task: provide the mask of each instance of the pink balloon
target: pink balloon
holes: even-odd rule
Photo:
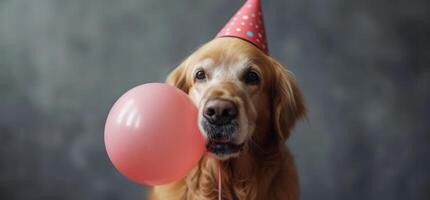
[[[151,83],[138,86],[125,93],[113,106],[108,116],[105,127],[105,144],[108,155],[115,167],[124,175],[130,179],[142,184],[156,185],[163,184],[178,180],[186,175],[198,162],[205,150],[205,142],[198,129],[197,122],[197,109],[185,93],[174,87],[165,84],[157,83]]]

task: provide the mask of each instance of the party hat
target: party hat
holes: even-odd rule
[[[268,49],[265,31],[263,17],[260,0],[247,0],[244,4],[228,22],[221,31],[217,34],[216,38],[225,37],[235,37],[240,38],[249,42],[253,44],[267,54],[268,54]]]

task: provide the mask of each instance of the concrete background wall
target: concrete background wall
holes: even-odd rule
[[[242,3],[238,0],[184,0],[178,1],[156,0],[30,0],[0,0],[0,199],[105,199],[144,199],[145,188],[130,182],[115,171],[105,153],[103,142],[104,121],[111,105],[125,90],[142,83],[163,81],[170,70],[195,49],[212,38]],[[304,91],[309,109],[308,121],[301,122],[288,143],[295,155],[300,175],[303,200],[421,199],[430,199],[430,105],[430,46],[430,30],[429,1],[371,0],[265,0],[263,6],[270,50],[273,56],[289,66]]]

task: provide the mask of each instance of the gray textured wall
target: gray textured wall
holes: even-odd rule
[[[0,0],[0,199],[142,199],[145,189],[130,182],[116,172],[106,157],[103,142],[104,120],[111,105],[126,90],[141,83],[163,81],[169,70],[200,45],[212,38],[241,4],[240,0],[186,0],[178,1],[156,0]],[[430,108],[428,104],[430,100],[430,37],[429,2],[386,0],[268,0],[263,2],[267,31],[272,55],[288,65],[295,75],[304,91],[309,108],[309,121],[300,123],[289,143],[296,157],[302,183],[302,199],[354,200],[371,199],[430,199]]]

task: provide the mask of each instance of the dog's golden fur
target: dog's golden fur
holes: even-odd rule
[[[254,99],[256,112],[255,127],[239,156],[220,161],[211,156],[205,155],[194,169],[185,177],[177,182],[152,188],[150,200],[214,200],[218,198],[218,185],[217,170],[220,165],[222,172],[222,199],[255,200],[265,199],[276,200],[297,200],[299,196],[298,176],[292,156],[285,144],[296,121],[306,113],[302,95],[293,77],[279,62],[267,55],[251,44],[237,38],[218,38],[208,43],[199,49],[189,57],[169,75],[167,82],[179,88],[188,94],[194,86],[192,67],[197,63],[206,58],[210,58],[217,63],[223,63],[222,67],[226,67],[240,59],[250,59],[261,72],[261,78],[262,82],[259,87],[250,92],[258,93]],[[234,90],[227,83],[222,90]]]

